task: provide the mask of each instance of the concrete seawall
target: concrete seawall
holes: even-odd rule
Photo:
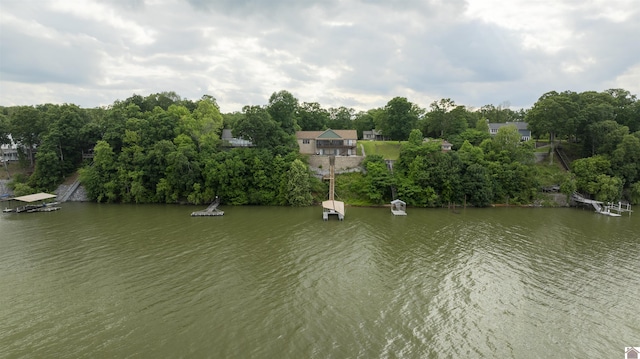
[[[68,197],[67,201],[72,202],[84,202],[89,201],[85,188],[81,185],[75,189],[75,191]],[[67,191],[71,189],[72,185],[61,185],[53,192],[60,197],[66,195]]]
[[[361,169],[361,164],[365,157],[361,156],[335,156],[335,173],[359,172]],[[312,171],[319,175],[328,175],[330,166],[328,156],[310,156],[308,159],[309,166]]]

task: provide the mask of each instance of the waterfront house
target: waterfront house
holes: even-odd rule
[[[372,131],[363,131],[363,140],[368,140],[385,141],[386,139],[381,132],[374,129],[370,130]]]
[[[493,136],[497,133],[499,129],[506,126],[511,125],[515,126],[521,136],[521,141],[527,141],[531,139],[531,132],[528,128],[528,123],[519,121],[521,122],[492,123],[489,123],[489,133]]]
[[[14,143],[12,137],[9,135],[10,144],[4,144],[0,145],[0,162],[15,162],[19,160],[18,149],[18,144]]]
[[[296,138],[300,148],[300,153],[305,154],[325,156],[335,155],[336,156],[356,156],[357,152],[356,148],[357,142],[357,130],[333,130],[329,129],[324,131],[296,131]]]
[[[223,129],[221,137],[222,142],[224,147],[229,147],[233,148],[240,147],[252,147],[253,143],[249,140],[234,137],[231,129]]]

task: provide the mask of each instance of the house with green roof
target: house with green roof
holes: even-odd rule
[[[300,148],[300,153],[304,154],[324,156],[357,156],[357,130],[334,130],[328,129],[324,131],[296,131],[296,138]]]

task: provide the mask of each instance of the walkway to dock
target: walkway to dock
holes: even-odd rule
[[[220,216],[225,215],[223,211],[217,209],[220,203],[220,201],[219,197],[216,197],[216,198],[205,210],[193,212],[192,211],[191,216]]]
[[[328,200],[322,202],[323,210],[323,220],[328,220],[330,215],[336,215],[339,220],[343,220],[345,213],[344,204],[342,201],[338,201],[334,199],[335,189],[335,156],[330,156],[329,159],[330,166],[329,179],[329,196]]]
[[[604,202],[588,199],[576,192],[575,191],[572,195],[572,199],[576,202],[585,204],[589,204],[593,206],[596,211],[597,212],[601,212],[603,209]]]

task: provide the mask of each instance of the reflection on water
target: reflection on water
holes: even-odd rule
[[[0,357],[58,357],[62,358],[127,357],[338,358],[450,357],[537,358],[560,357],[621,357],[625,346],[639,345],[638,314],[640,287],[636,258],[640,257],[640,222],[634,217],[610,218],[575,209],[530,209],[508,208],[458,211],[410,208],[408,217],[393,217],[388,209],[350,208],[344,222],[322,221],[320,208],[224,207],[225,217],[191,218],[192,206],[126,206],[69,203],[61,212],[0,216]]]

